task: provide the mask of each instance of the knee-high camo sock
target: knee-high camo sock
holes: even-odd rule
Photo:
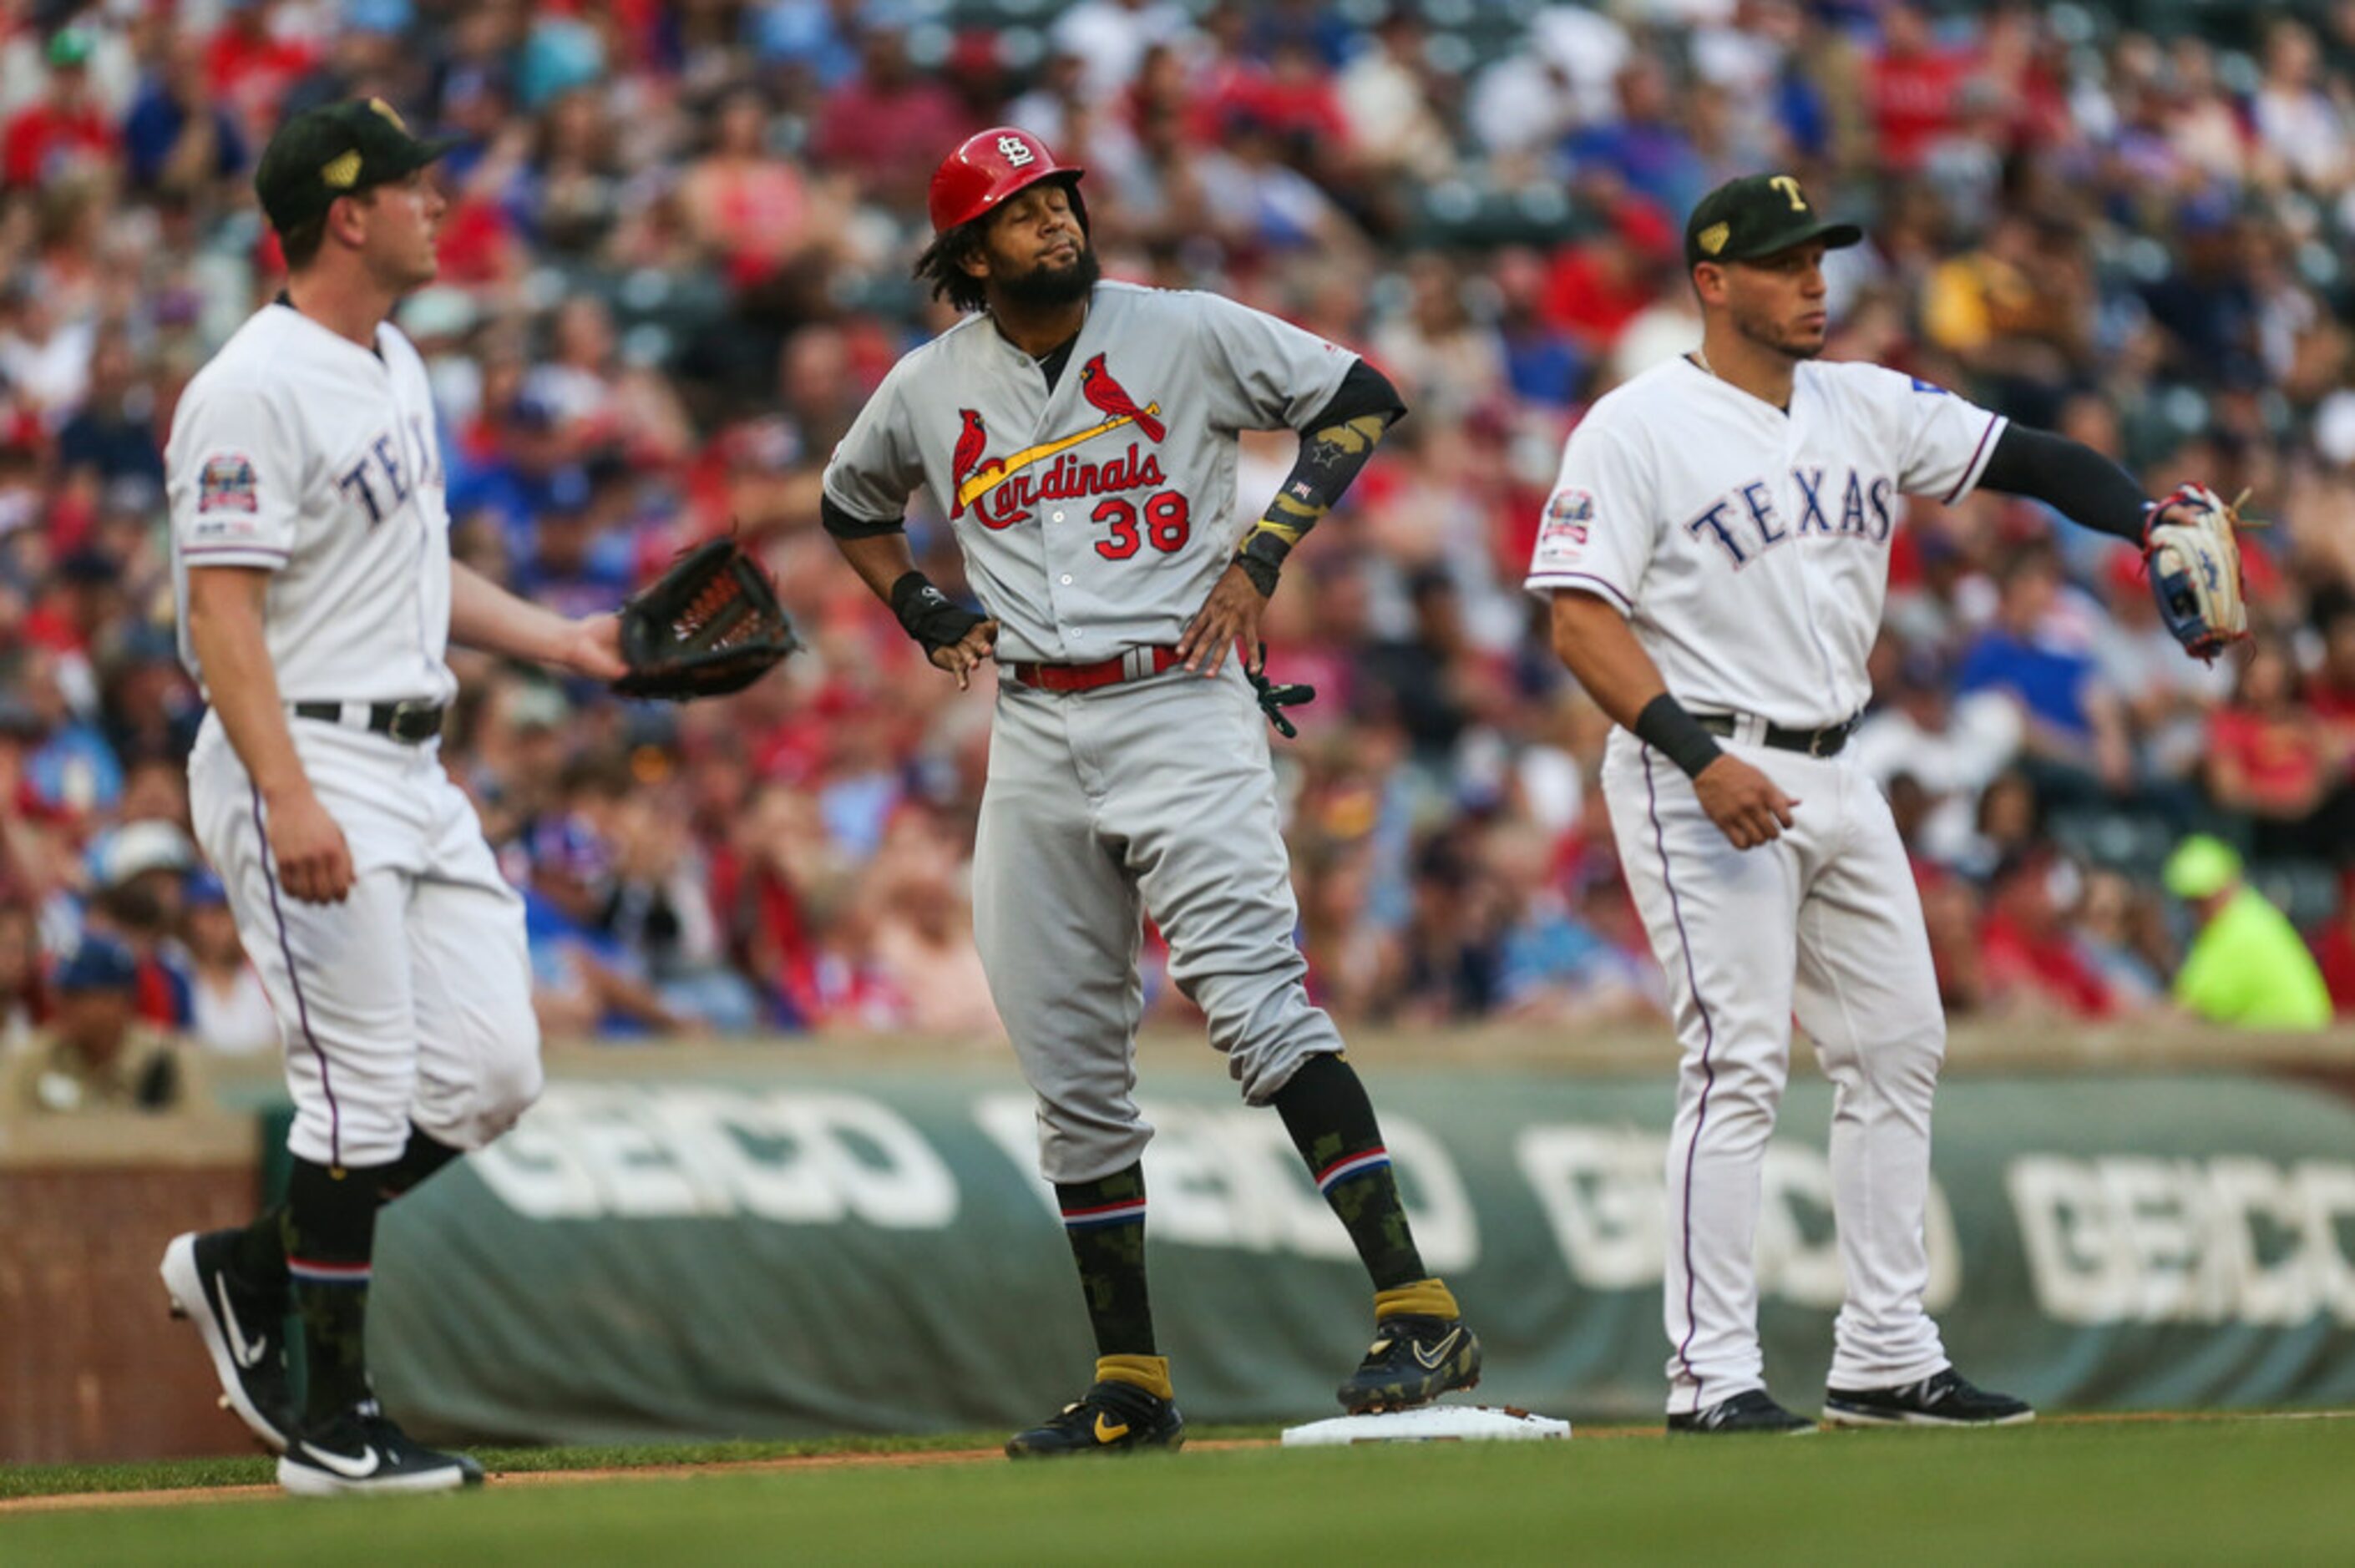
[[[285,1255],[304,1339],[307,1378],[305,1424],[317,1424],[372,1396],[366,1361],[366,1315],[378,1189],[388,1167],[334,1169],[295,1158],[286,1206]]]
[[[1426,1278],[1371,1104],[1354,1069],[1337,1054],[1312,1055],[1272,1100],[1321,1192],[1349,1234],[1379,1293],[1396,1292]]]
[[[1156,1356],[1147,1289],[1144,1245],[1146,1205],[1141,1162],[1093,1181],[1055,1184],[1056,1193],[1084,1295],[1100,1356],[1098,1377],[1135,1383],[1167,1395],[1166,1364]]]

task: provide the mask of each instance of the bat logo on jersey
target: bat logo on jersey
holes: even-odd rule
[[[1166,428],[1156,417],[1160,407],[1157,401],[1140,409],[1105,366],[1105,355],[1098,353],[1082,366],[1081,380],[1082,395],[1090,404],[1109,416],[1131,418],[1141,432],[1156,444],[1165,439]]]
[[[258,482],[251,461],[242,452],[227,451],[210,455],[200,469],[197,510],[200,514],[225,512],[251,514],[258,511]]]
[[[1082,395],[1091,406],[1106,416],[1102,421],[1074,433],[1028,447],[1004,458],[985,458],[988,434],[978,410],[960,408],[961,429],[951,455],[952,520],[971,509],[986,528],[1002,529],[1027,519],[1037,502],[1103,494],[1167,482],[1157,459],[1133,441],[1124,454],[1100,465],[1069,457],[1071,450],[1115,429],[1132,426],[1156,444],[1167,435],[1157,400],[1140,407],[1107,369],[1103,353],[1085,363],[1080,376]],[[1050,461],[1043,473],[1032,471]]]
[[[1723,495],[1681,524],[1685,533],[1716,545],[1737,571],[1791,537],[1815,535],[1877,545],[1887,543],[1894,524],[1895,482],[1887,475],[1866,476],[1849,469],[1842,483],[1828,482],[1822,464],[1791,469],[1792,491],[1800,513],[1795,523],[1780,515],[1772,486],[1763,479],[1753,480]]]

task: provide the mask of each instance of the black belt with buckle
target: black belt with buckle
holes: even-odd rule
[[[374,703],[367,706],[367,721],[363,728],[406,745],[419,745],[439,736],[445,710],[442,705],[413,700]],[[335,702],[296,702],[291,708],[297,717],[344,724],[347,704]]]
[[[1767,724],[1763,743],[1769,747],[1802,753],[1814,758],[1828,758],[1838,754],[1858,726],[1859,716],[1853,716],[1843,722],[1816,729],[1796,729]],[[1721,714],[1702,714],[1694,715],[1703,728],[1720,736],[1732,737],[1740,726],[1735,715]]]

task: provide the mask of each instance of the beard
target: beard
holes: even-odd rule
[[[1742,335],[1759,345],[1794,360],[1811,360],[1822,355],[1828,341],[1828,332],[1810,337],[1797,328],[1784,327],[1769,317],[1736,313],[1732,323]]]
[[[1060,265],[1041,263],[1018,275],[993,280],[1000,292],[1008,302],[1026,309],[1053,309],[1067,306],[1086,298],[1101,277],[1101,267],[1090,243],[1083,238],[1072,261]]]

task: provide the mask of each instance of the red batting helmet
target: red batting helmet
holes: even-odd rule
[[[1016,127],[1001,127],[980,132],[961,143],[941,164],[931,180],[928,200],[930,217],[936,235],[981,217],[1018,193],[1043,181],[1059,178],[1067,181],[1073,207],[1084,228],[1088,219],[1076,185],[1085,171],[1078,166],[1060,164],[1048,147],[1035,136]]]

